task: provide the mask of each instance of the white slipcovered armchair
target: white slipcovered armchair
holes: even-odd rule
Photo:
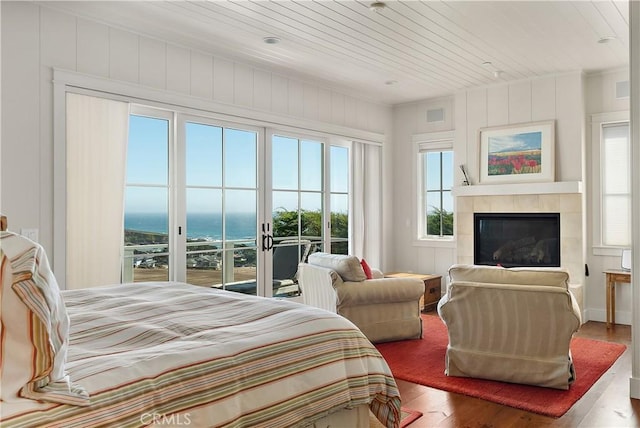
[[[380,271],[372,269],[373,279],[367,279],[358,257],[323,253],[314,253],[309,256],[308,263],[300,263],[298,270],[298,280],[301,288],[304,303],[340,314],[355,324],[371,342],[380,342],[407,339],[422,338],[422,324],[419,303],[424,291],[424,283],[416,278],[384,278]]]
[[[569,347],[572,337],[581,325],[581,318],[577,303],[568,287],[568,272],[558,269],[504,268],[491,266],[455,265],[449,269],[449,283],[446,293],[439,302],[438,311],[448,330],[449,340],[445,360],[445,373],[450,376],[473,377],[562,389],[568,389],[576,376]]]

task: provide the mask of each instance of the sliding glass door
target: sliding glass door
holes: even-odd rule
[[[258,172],[257,153],[260,134],[258,130],[242,129],[199,121],[187,120],[179,123],[184,132],[184,160],[180,162],[185,171],[178,176],[185,178],[184,187],[185,229],[180,238],[186,250],[185,271],[186,281],[193,284],[219,287],[249,294],[257,294],[258,268],[257,228],[258,210]]]
[[[296,280],[297,265],[307,257],[310,252],[318,251],[324,248],[325,225],[324,216],[324,154],[325,146],[323,142],[271,133],[270,137],[272,162],[271,161],[271,189],[273,236],[273,251],[272,264],[273,292],[275,296],[294,296],[301,293]]]
[[[126,181],[123,282],[175,280],[254,295],[289,297],[301,295],[296,279],[297,266],[313,251],[348,252],[349,152],[347,147],[332,145],[319,138],[312,138],[243,125],[156,109],[135,106],[130,117],[130,125]]]
[[[180,280],[199,285],[225,288],[233,286],[234,290],[252,294],[257,294],[258,266],[257,238],[258,200],[258,172],[257,153],[260,130],[248,128],[243,129],[200,119],[196,120],[160,110],[135,107],[130,117],[125,214],[123,282]]]
[[[271,205],[274,247],[272,265],[274,296],[295,295],[300,292],[295,276],[298,262],[305,261],[310,253],[322,251],[338,254],[347,254],[349,250],[349,197],[350,193],[349,166],[349,149],[347,145],[332,144],[319,138],[297,136],[287,133],[269,132],[271,160]]]

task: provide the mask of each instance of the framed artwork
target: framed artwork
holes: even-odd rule
[[[485,184],[535,182],[549,182],[555,180],[555,121],[548,121],[487,128],[480,129],[480,183]]]

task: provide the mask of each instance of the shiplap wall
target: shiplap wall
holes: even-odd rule
[[[586,177],[587,189],[585,194],[587,201],[587,260],[590,270],[590,276],[586,278],[587,290],[585,306],[587,307],[587,315],[590,320],[605,321],[606,315],[605,276],[603,272],[606,269],[619,269],[621,265],[621,256],[601,255],[596,255],[593,250],[594,238],[592,231],[594,230],[594,216],[589,214],[595,209],[594,198],[600,198],[591,187],[590,182],[598,172],[593,170],[593,164],[590,156],[593,152],[592,145],[597,142],[592,141],[591,124],[591,115],[602,113],[630,111],[630,98],[616,98],[616,82],[629,81],[629,69],[607,71],[587,76],[586,81],[586,131],[587,153],[588,159]],[[629,284],[621,284],[616,287],[616,323],[631,324],[632,318],[632,309],[631,288]]]
[[[306,126],[322,132],[324,124],[383,134],[389,133],[391,128],[391,107],[337,92],[312,82],[303,82],[212,55],[63,13],[48,7],[27,2],[1,2],[2,60],[2,109],[1,210],[9,216],[10,229],[18,231],[22,228],[39,228],[39,239],[52,258],[53,222],[53,68],[68,70],[117,81],[121,81],[210,101],[215,113],[225,113],[224,106],[246,109],[246,117],[260,117],[260,112],[278,116],[281,123],[296,126],[303,121]],[[383,165],[386,182],[393,180],[386,160]],[[391,152],[390,145],[385,143],[384,154]]]
[[[457,165],[466,164],[472,183],[477,183],[479,163],[478,132],[480,128],[552,119],[556,119],[556,181],[581,181],[584,174],[584,80],[581,72],[508,83],[498,84],[461,91],[452,97],[394,106],[394,178],[395,258],[392,262],[399,270],[446,275],[447,269],[457,260],[455,246],[430,245],[416,245],[416,168],[415,150],[412,143],[412,135],[449,130],[454,131],[454,185],[462,184],[463,178]],[[437,123],[427,123],[426,111],[435,108],[445,108],[445,121]],[[405,165],[415,165],[411,169]]]
[[[584,124],[585,118],[584,95],[584,80],[581,73],[573,73],[475,89],[458,93],[455,98],[456,114],[456,125],[455,150],[456,164],[466,164],[472,182],[478,183],[479,169],[479,128],[490,127],[555,119],[556,129],[556,170],[555,181],[581,181],[584,175]],[[455,183],[461,183],[463,174],[457,169]]]

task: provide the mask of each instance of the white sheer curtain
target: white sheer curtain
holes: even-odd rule
[[[381,147],[370,143],[353,142],[352,151],[353,172],[352,187],[353,200],[352,213],[352,236],[350,253],[366,260],[371,267],[380,268],[382,261],[382,203],[381,194],[382,184],[381,177],[382,173],[381,162]]]
[[[67,182],[66,289],[77,289],[119,283],[121,276],[121,256],[123,241],[123,213],[129,107],[127,103],[78,94],[68,93],[66,97],[66,136]]]

